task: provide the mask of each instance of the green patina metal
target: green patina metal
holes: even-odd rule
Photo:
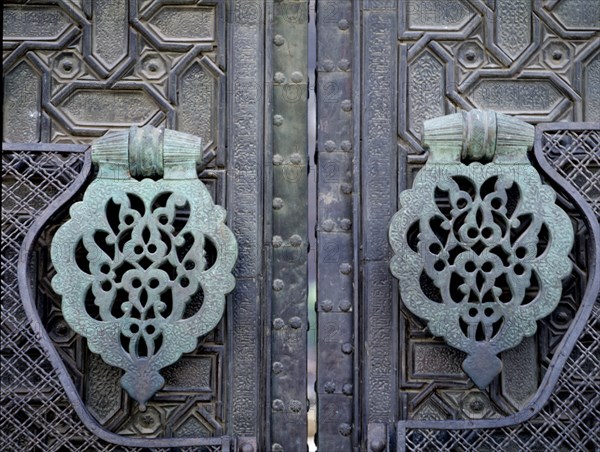
[[[100,354],[104,361],[125,371],[120,383],[144,410],[145,403],[165,384],[159,371],[195,349],[199,338],[212,330],[219,322],[224,312],[225,296],[235,285],[232,270],[237,257],[237,245],[234,235],[224,223],[226,215],[225,209],[215,205],[208,190],[198,178],[196,168],[202,155],[201,138],[170,130],[134,127],[128,132],[109,133],[95,142],[92,152],[93,161],[99,168],[98,177],[89,186],[82,201],[71,206],[69,221],[59,228],[52,242],[51,257],[57,273],[52,282],[53,289],[62,297],[62,311],[65,319],[75,331],[85,337],[91,351]]]
[[[519,344],[523,338],[536,333],[536,321],[548,315],[557,307],[562,291],[561,279],[571,272],[571,263],[567,256],[573,244],[574,231],[566,213],[555,204],[556,194],[549,186],[543,185],[537,172],[528,162],[527,152],[533,144],[534,128],[529,124],[495,112],[470,111],[425,121],[423,142],[430,152],[427,163],[417,176],[413,188],[400,194],[401,209],[393,216],[389,231],[389,238],[395,254],[391,262],[391,271],[400,283],[399,288],[403,302],[411,312],[428,322],[428,327],[433,335],[443,337],[448,344],[467,353],[463,368],[479,388],[485,388],[502,369],[502,361],[495,355]]]

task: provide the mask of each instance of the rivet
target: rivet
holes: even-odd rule
[[[344,19],[341,19],[338,23],[338,28],[341,30],[346,30],[349,28],[349,24],[348,20]]]
[[[276,126],[280,126],[283,124],[284,120],[283,116],[276,114],[278,115],[274,115],[273,120],[273,124]]]
[[[281,72],[276,72],[274,76],[274,81],[277,83],[283,83],[287,80],[286,79],[285,75]]]
[[[340,190],[345,194],[351,194],[352,192],[352,186],[348,183],[342,183],[340,186]]]
[[[289,410],[295,413],[299,413],[302,410],[303,406],[302,402],[301,402],[297,400],[291,400],[289,404]]]
[[[323,300],[321,303],[321,309],[326,312],[330,312],[333,308],[333,304],[331,300]]]
[[[372,452],[383,452],[386,446],[383,440],[379,439],[373,439],[369,444],[369,446]]]
[[[272,202],[273,208],[277,210],[281,209],[284,205],[284,201],[280,198],[279,197],[275,197]]]
[[[351,141],[347,140],[343,140],[340,144],[341,149],[346,152],[348,152],[352,149],[352,145]]]
[[[272,452],[283,452],[284,450],[282,445],[278,443],[273,443],[271,449]]]
[[[353,347],[351,343],[344,343],[341,348],[341,349],[344,354],[348,354],[352,353],[353,349]]]
[[[278,34],[274,36],[274,44],[278,46],[280,46],[284,44],[285,42],[285,38],[281,35]]]
[[[254,452],[254,446],[248,443],[246,443],[241,445],[240,444],[239,451],[242,452]]]
[[[277,318],[273,320],[273,328],[277,330],[278,330],[282,329],[285,325],[285,324],[284,320],[280,318]]]
[[[284,161],[283,157],[281,155],[277,154],[276,153],[273,157],[273,164],[276,166],[282,165]]]
[[[330,219],[326,219],[322,224],[322,229],[327,232],[331,232],[334,229],[335,225],[334,221]]]
[[[350,100],[346,99],[341,102],[341,106],[342,110],[348,112],[352,110],[352,103]]]
[[[342,300],[341,302],[340,300],[339,306],[340,310],[344,312],[348,312],[351,309],[352,305],[350,301],[348,300]]]
[[[303,81],[303,76],[301,72],[296,71],[291,74],[291,80],[296,83],[299,83]]]
[[[336,146],[335,142],[331,140],[329,140],[324,143],[324,148],[327,152],[331,152],[335,150]]]
[[[290,162],[293,164],[301,164],[302,162],[302,156],[298,153],[293,153],[290,157]]]
[[[340,225],[343,230],[350,230],[352,226],[352,221],[349,219],[343,219],[340,221]]]
[[[352,266],[348,263],[342,263],[339,268],[341,273],[345,275],[346,275],[350,274],[352,270]]]
[[[323,64],[323,68],[328,72],[332,71],[334,68],[334,64],[332,60],[324,60]]]
[[[348,383],[343,385],[342,390],[343,394],[347,395],[351,395],[353,391],[353,385]]]
[[[274,248],[278,248],[282,246],[283,244],[283,240],[281,236],[275,235],[277,236],[273,236],[272,241],[273,246]]]
[[[277,374],[281,373],[284,369],[284,367],[282,363],[277,361],[273,363],[272,367],[273,373]]]
[[[341,70],[346,71],[350,68],[350,62],[346,59],[342,59],[338,62],[338,66]]]
[[[343,436],[349,436],[351,433],[352,429],[350,425],[346,423],[341,423],[338,427],[338,432]]]
[[[557,320],[559,320],[561,322],[566,322],[570,317],[568,313],[563,311],[556,314]]]
[[[284,408],[284,402],[280,399],[275,399],[274,401],[273,399],[272,406],[273,410],[278,411],[282,411]]]
[[[334,382],[330,381],[326,383],[325,382],[324,388],[325,392],[330,394],[334,392],[336,387]]]
[[[303,241],[301,237],[299,235],[295,234],[291,236],[289,240],[290,244],[294,247],[298,247],[302,245]]]
[[[280,279],[275,279],[272,286],[275,291],[279,291],[283,289],[284,287],[284,282]]]
[[[301,317],[293,316],[295,317],[290,318],[289,323],[291,327],[295,329],[299,329],[302,325],[302,320],[299,318]]]

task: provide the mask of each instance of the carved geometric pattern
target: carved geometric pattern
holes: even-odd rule
[[[398,133],[408,153],[422,153],[420,134],[423,120],[452,113],[458,110],[487,109],[510,114],[531,123],[558,121],[594,121],[599,119],[600,105],[599,81],[600,77],[600,22],[597,3],[592,0],[567,0],[548,2],[535,2],[528,0],[500,0],[484,2],[455,0],[438,1],[419,1],[396,2],[399,13],[399,98]]]
[[[139,0],[101,0],[90,3],[77,1],[33,5],[16,2],[4,6],[4,48],[3,71],[5,78],[6,107],[3,122],[5,142],[87,143],[111,129],[140,125],[164,126],[201,136],[205,152],[218,155],[217,148],[223,148],[223,110],[218,108],[224,101],[224,34],[217,22],[224,13],[224,2],[203,2],[200,7],[193,1],[170,2]],[[223,164],[225,158],[220,154],[217,164]]]
[[[594,306],[589,320],[566,363],[548,402],[533,419],[511,427],[471,430],[449,430],[407,429],[406,446],[408,450],[479,450],[486,449],[507,450],[567,449],[576,450],[595,450],[600,443],[600,433],[597,427],[597,420],[600,416],[598,397],[600,393],[600,297]],[[527,394],[528,381],[539,376],[522,376],[520,363],[533,359],[538,361],[542,373],[546,371],[553,353],[571,322],[580,302],[586,266],[584,253],[572,252],[570,257],[574,265],[572,275],[566,280],[562,299],[554,313],[540,324],[540,330],[531,343],[517,349],[510,360],[517,364],[510,379],[514,387],[526,387],[521,391],[505,391],[511,386],[503,384],[504,396],[498,394],[499,388],[492,388],[489,399],[471,391],[466,394],[477,394],[479,399],[467,400],[451,396],[447,382],[435,390],[408,397],[419,402],[408,404],[416,419],[478,418],[484,413],[490,418],[510,414],[514,409],[506,411],[507,406],[515,406],[515,401]],[[544,132],[542,136],[543,152],[553,167],[588,199],[595,201],[590,204],[600,220],[596,194],[600,192],[598,153],[600,146],[599,130],[579,130],[560,130]],[[438,374],[436,378],[458,377],[460,373],[453,363],[460,362],[446,351],[445,346],[439,343],[430,352],[413,365],[418,369],[442,369],[444,373]],[[424,329],[410,314],[404,313],[403,318],[412,337],[419,339],[414,344],[422,344]],[[586,249],[585,228],[575,216],[570,215],[576,231],[574,250]],[[412,373],[406,376],[405,384],[412,385],[427,375]],[[562,205],[569,212],[567,204]]]

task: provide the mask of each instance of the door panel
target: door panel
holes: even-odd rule
[[[520,411],[536,391],[552,357],[559,353],[566,326],[576,323],[567,311],[576,313],[592,273],[576,271],[565,283],[563,307],[540,323],[538,334],[502,355],[506,371],[491,392],[476,392],[460,366],[462,355],[428,332],[425,324],[403,307],[396,283],[389,270],[388,224],[398,207],[398,194],[409,186],[428,157],[420,143],[423,120],[475,108],[496,110],[535,124],[564,121],[564,131],[554,123],[555,138],[540,137],[535,147],[554,165],[561,161],[577,161],[572,170],[580,176],[565,177],[574,186],[597,190],[595,157],[580,157],[591,165],[588,171],[576,156],[598,154],[596,113],[600,108],[600,101],[594,86],[600,41],[598,21],[574,21],[574,15],[589,14],[598,17],[598,6],[590,2],[450,2],[368,0],[361,2],[317,2],[318,82],[318,320],[319,342],[318,367],[319,447],[326,450],[347,450],[351,446],[374,450],[446,448],[475,448],[468,443],[477,437],[479,447],[514,447],[510,436],[517,431],[523,448],[549,441],[535,430],[540,418],[515,428],[491,430],[489,435],[477,430],[435,430],[461,427],[460,420],[495,419]],[[576,262],[587,259],[585,249],[590,246],[583,217],[570,209],[575,229],[580,231],[572,259]],[[343,278],[330,262],[332,251],[346,259],[353,283],[343,292]],[[568,441],[565,432],[579,423],[575,415],[561,422],[544,424],[555,433],[554,440]],[[343,343],[352,337],[354,368],[344,365]],[[431,430],[416,430],[417,420],[431,420]],[[567,121],[591,121],[572,131]],[[337,306],[350,300],[345,319]],[[561,311],[566,323],[559,327],[555,317]],[[339,338],[332,348],[330,328]],[[580,428],[592,434],[586,419]],[[578,445],[590,447],[583,434]],[[353,117],[341,113],[349,106]]]
[[[306,236],[306,160],[307,2],[282,2],[275,4],[251,0],[179,1],[113,0],[88,2],[4,2],[3,230],[6,271],[2,274],[3,287],[8,289],[2,312],[3,405],[1,423],[6,450],[135,450],[139,447],[188,447],[192,450],[263,450],[278,441],[294,447],[306,444]],[[202,137],[204,157],[198,173],[217,203],[228,209],[227,223],[237,238],[239,253],[235,269],[236,287],[227,300],[226,314],[218,327],[203,340],[197,349],[162,372],[168,382],[151,401],[146,412],[141,413],[119,385],[120,372],[87,350],[85,340],[72,332],[62,317],[59,298],[49,285],[54,272],[47,253],[54,232],[93,175],[88,144],[108,131],[149,124],[186,132]],[[27,317],[20,283],[32,288],[33,316]],[[70,398],[61,384],[61,379],[72,379],[75,389]],[[19,249],[32,248],[19,265]],[[276,113],[289,122],[281,125]],[[41,322],[28,325],[36,315]],[[57,375],[53,367],[67,369]]]

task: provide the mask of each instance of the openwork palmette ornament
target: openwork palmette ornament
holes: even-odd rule
[[[538,172],[528,163],[527,152],[533,144],[534,130],[531,125],[495,112],[470,111],[425,121],[423,142],[430,152],[426,165],[418,174],[412,189],[404,191],[400,196],[401,208],[392,219],[389,232],[390,241],[395,254],[391,262],[391,271],[398,280],[402,300],[409,310],[426,321],[432,334],[444,338],[448,344],[467,353],[463,368],[479,388],[486,388],[502,368],[498,353],[518,345],[524,337],[532,336],[536,330],[536,321],[550,314],[559,302],[562,291],[561,279],[571,272],[571,264],[568,255],[573,243],[573,229],[566,213],[555,204],[556,193],[548,186],[542,185]]]
[[[53,289],[62,297],[62,311],[65,319],[75,331],[85,337],[91,351],[100,354],[104,361],[125,371],[120,383],[144,410],[145,403],[165,384],[159,370],[177,361],[181,355],[195,349],[199,338],[212,330],[219,323],[224,311],[226,294],[234,288],[235,280],[231,273],[237,257],[237,244],[234,236],[224,223],[226,214],[224,209],[214,204],[209,192],[197,176],[196,167],[202,154],[201,139],[187,134],[149,127],[134,128],[127,132],[110,133],[93,144],[92,158],[99,168],[98,177],[89,186],[82,201],[71,206],[69,221],[59,228],[52,241],[51,258],[57,273],[52,282]]]

